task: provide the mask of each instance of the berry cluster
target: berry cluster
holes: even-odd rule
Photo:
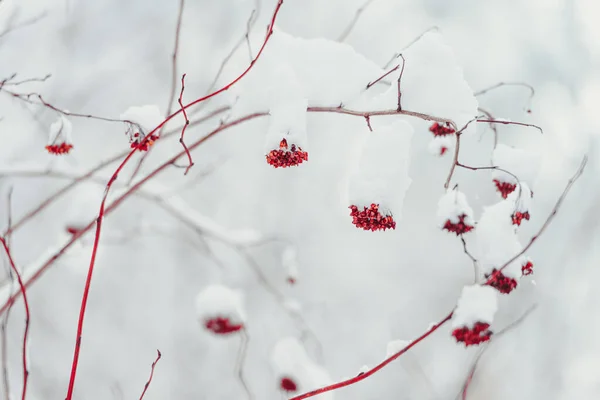
[[[452,334],[458,342],[463,342],[467,346],[473,345],[477,345],[483,342],[489,341],[492,333],[488,328],[490,327],[490,324],[481,322],[477,322],[471,329],[464,327],[455,329]]]
[[[492,181],[495,183],[497,190],[501,195],[505,200],[511,192],[512,193],[516,188],[516,184],[514,184],[506,182],[501,182],[495,179]]]
[[[442,228],[450,232],[454,232],[457,236],[468,232],[474,229],[474,226],[469,225],[465,222],[466,214],[463,214],[458,217],[459,219],[458,223],[453,223],[448,219]]]
[[[365,207],[362,211],[359,211],[358,206],[353,205],[348,208],[351,210],[350,215],[353,219],[352,223],[357,227],[367,231],[371,231],[391,229],[395,229],[396,223],[393,219],[392,215],[382,215],[379,210],[379,205],[372,203],[369,208]]]
[[[455,133],[455,130],[449,126],[449,124],[442,125],[437,122],[436,122],[430,126],[429,131],[433,133],[433,135],[437,137],[440,136],[444,136]]]
[[[242,324],[232,324],[228,318],[224,317],[218,317],[210,319],[205,321],[205,327],[209,330],[216,334],[220,335],[224,335],[239,331],[244,328]]]
[[[528,220],[530,219],[530,215],[527,211],[522,213],[520,212],[515,212],[512,216],[512,221],[513,225],[518,225],[519,227],[523,219]]]
[[[267,163],[276,168],[284,168],[292,166],[296,166],[308,160],[308,153],[303,151],[293,143],[288,150],[288,144],[286,139],[282,139],[279,145],[279,149],[270,151],[266,156]]]
[[[517,287],[517,281],[514,279],[506,276],[500,271],[494,268],[490,274],[486,274],[485,277],[487,280],[486,284],[497,289],[501,293],[508,294]]]
[[[299,389],[297,385],[291,378],[287,377],[283,377],[280,381],[280,389],[286,392],[295,392]]]
[[[531,261],[527,261],[522,267],[521,269],[523,277],[524,276],[525,276],[533,274],[533,264]]]
[[[155,134],[151,134],[147,140],[143,140],[146,138],[138,132],[137,132],[132,135],[130,147],[133,149],[136,149],[140,151],[147,151],[154,143],[159,137]]]
[[[45,147],[48,152],[48,153],[56,155],[61,155],[69,153],[70,151],[73,147],[73,145],[65,143],[61,143],[59,144],[47,145]]]

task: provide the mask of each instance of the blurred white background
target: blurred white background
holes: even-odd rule
[[[75,396],[79,400],[139,398],[157,348],[164,354],[145,399],[246,399],[234,370],[240,338],[214,338],[203,331],[195,318],[194,297],[206,285],[218,282],[244,291],[250,341],[244,372],[255,399],[281,399],[270,360],[273,345],[284,336],[300,337],[305,326],[286,313],[282,298],[298,301],[303,319],[322,345],[322,355],[313,339],[306,339],[307,352],[336,380],[357,374],[363,365],[373,366],[383,359],[389,340],[415,338],[451,310],[462,287],[472,281],[472,266],[457,239],[436,228],[436,207],[449,166],[449,158],[433,158],[427,151],[428,123],[415,122],[409,171],[412,181],[396,231],[369,234],[353,227],[339,196],[351,143],[346,132],[365,121],[329,115],[308,115],[311,161],[297,169],[278,171],[265,165],[262,150],[267,120],[251,122],[221,134],[193,152],[196,165],[187,177],[177,168],[159,176],[157,182],[174,189],[195,209],[230,228],[251,228],[295,243],[299,255],[298,283],[290,287],[281,264],[282,242],[267,243],[247,250],[258,265],[252,265],[243,253],[214,239],[202,238],[151,202],[135,196],[107,218],[89,302]],[[600,297],[593,282],[598,281],[600,197],[596,106],[600,105],[600,5],[594,0],[475,1],[471,0],[374,0],[364,12],[345,42],[379,66],[430,26],[438,26],[464,70],[465,79],[475,91],[502,81],[526,81],[537,89],[527,115],[528,91],[521,87],[505,87],[479,97],[480,104],[498,117],[542,125],[544,136],[529,128],[499,126],[500,142],[541,151],[543,158],[531,220],[520,230],[524,242],[539,229],[585,153],[591,158],[587,169],[548,230],[528,253],[535,263],[534,281],[524,279],[515,293],[502,298],[496,324],[506,327],[534,303],[539,307],[520,326],[493,343],[480,361],[468,399],[594,399],[600,397]],[[171,85],[171,59],[179,2],[174,0],[39,0],[24,2],[0,0],[0,28],[44,14],[40,21],[0,37],[0,80],[16,72],[23,78],[53,74],[49,80],[20,88],[41,93],[52,104],[74,112],[117,117],[130,106],[156,103],[165,113]],[[30,289],[31,321],[29,399],[62,399],[66,393],[79,306],[93,238],[85,235],[86,246],[63,257]],[[366,380],[335,393],[336,399],[455,399],[478,350],[456,345],[446,326],[390,366]],[[254,0],[186,0],[178,60],[178,73],[187,73],[186,101],[204,95],[226,55],[243,34]],[[42,150],[56,113],[39,106],[26,105],[0,92],[0,160],[3,167],[26,163],[57,164]],[[12,236],[13,252],[19,265],[26,265],[63,235],[66,223],[83,214],[92,219],[102,197],[102,186],[88,183],[66,196]],[[338,39],[365,0],[285,0],[276,26],[298,37]],[[123,125],[73,117],[75,152],[59,162],[80,172],[128,148]],[[7,223],[7,192],[13,187],[13,215],[18,218],[64,184],[64,180],[0,177],[0,213],[3,230]],[[13,398],[20,396],[23,307],[20,301],[12,309],[8,326],[8,367]],[[489,173],[458,170],[456,177],[479,217],[482,207],[498,201]],[[493,135],[482,123],[478,135],[464,146],[464,161],[475,166],[488,162]],[[263,0],[251,43],[257,51],[276,1]],[[178,141],[173,139],[155,147],[141,175],[180,149]],[[241,46],[219,82],[234,78],[248,63],[247,49]],[[192,142],[220,123],[217,118],[186,131]],[[257,266],[281,296],[275,296],[254,273]],[[227,94],[208,103],[205,113],[232,99]],[[106,178],[114,165],[99,175]],[[193,177],[212,171],[200,180]]]

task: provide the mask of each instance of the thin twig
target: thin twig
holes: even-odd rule
[[[1,345],[2,347],[2,369],[4,393],[6,399],[10,399],[10,384],[8,368],[7,330],[7,325],[13,303],[12,302],[7,311],[2,317],[1,329],[2,341]],[[10,229],[12,225],[12,195],[13,187],[11,186],[8,191],[7,198],[7,212],[8,218],[7,225],[7,229]],[[10,288],[12,293],[14,282],[14,276],[7,256],[6,260],[7,264],[6,265],[8,277],[10,281]],[[6,239],[8,247],[10,248],[10,236],[7,234]]]
[[[255,399],[244,377],[243,371],[249,340],[249,336],[246,329],[243,329],[241,333],[241,340],[235,367],[236,374],[240,383],[244,389],[249,400]]]
[[[400,74],[397,81],[397,88],[398,94],[397,109],[398,111],[402,111],[401,100],[401,96],[402,92],[401,91],[401,81],[405,67],[405,61],[406,61],[403,55],[401,53],[399,56],[402,60],[402,65],[401,69]]]
[[[535,128],[535,129],[539,130],[542,134],[544,133],[542,128],[536,125],[526,123],[509,121],[494,119],[478,119],[477,122],[488,123],[493,124],[514,125],[529,127]]]
[[[474,268],[474,282],[477,283],[479,279],[479,267],[477,259],[468,251],[466,242],[463,236],[461,234],[460,239],[463,245],[463,250],[466,255],[472,260]]]
[[[181,135],[179,141],[183,147],[187,156],[189,164],[185,170],[184,175],[187,175],[190,170],[194,164],[189,150],[184,141],[185,132],[187,128],[190,123],[187,113],[182,101],[182,97],[185,89],[185,80],[186,74],[184,73],[181,79],[181,89],[178,101],[185,120],[185,122],[181,131]]]
[[[7,255],[10,264],[17,278],[23,299],[25,311],[25,324],[22,348],[23,379],[22,394],[21,400],[26,400],[28,380],[29,373],[27,363],[28,358],[27,354],[30,320],[30,311],[28,299],[26,293],[26,289],[20,273],[14,262],[8,245],[4,237],[0,237],[0,241]]]
[[[367,0],[362,6],[358,8],[352,20],[340,35],[337,40],[339,42],[344,42],[351,32],[356,25],[361,15],[366,9],[368,6],[374,2],[374,0]]]
[[[520,324],[537,308],[537,304],[534,304],[520,317],[509,325],[497,333],[494,334],[491,340],[487,343],[479,350],[477,355],[474,360],[464,384],[460,394],[456,398],[461,397],[461,400],[467,400],[468,391],[476,370],[478,363],[486,350],[501,337],[505,334],[511,330],[515,328]]]
[[[151,372],[148,380],[145,384],[143,391],[139,399],[139,400],[143,400],[143,398],[153,378],[155,367],[158,362],[161,358],[162,356],[161,352],[157,348],[157,357],[151,366]]]

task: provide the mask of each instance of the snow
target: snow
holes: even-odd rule
[[[287,83],[281,79],[280,69],[291,69],[298,84],[304,91],[303,95],[311,106],[327,106],[336,107],[357,97],[365,90],[367,83],[385,73],[380,67],[357,52],[349,45],[321,38],[307,39],[294,37],[284,32],[276,27],[265,52],[245,78],[231,90],[240,98],[235,102],[236,115],[271,107],[273,105],[271,93],[274,88]]]
[[[219,317],[227,318],[232,325],[244,324],[246,318],[243,306],[243,296],[240,292],[218,284],[214,284],[206,287],[197,295],[195,303],[198,320],[202,323],[207,320]]]
[[[412,127],[405,121],[398,120],[389,125],[383,125],[372,132],[367,131],[363,140],[363,148],[359,159],[350,175],[348,186],[348,200],[351,205],[355,205],[360,208],[374,203],[379,204],[381,212],[393,212],[394,218],[397,222],[401,215],[402,204],[407,191],[412,181],[408,174],[408,169],[410,157],[410,145],[413,133]]]
[[[475,256],[479,261],[483,273],[489,274],[495,268],[497,269],[522,250],[522,246],[519,241],[516,231],[516,227],[512,222],[512,217],[515,205],[513,201],[506,199],[495,204],[484,208],[481,218],[478,222],[475,237],[476,244],[475,249]],[[521,275],[521,260],[514,261],[502,271],[504,275],[518,280]]]
[[[167,208],[180,218],[193,224],[198,229],[206,234],[224,242],[236,245],[245,246],[255,244],[263,239],[262,235],[258,231],[251,229],[229,229],[222,226],[209,217],[200,213],[185,202],[179,196],[173,196],[168,198],[164,198],[163,201]]]
[[[525,212],[529,212],[531,207],[532,202],[532,198],[531,191],[528,184],[522,181],[515,190],[509,194],[506,200],[512,202],[514,211],[523,213]]]
[[[443,228],[448,220],[454,224],[459,223],[459,217],[465,214],[464,223],[471,226],[474,226],[473,214],[473,210],[468,204],[466,196],[456,188],[457,189],[448,189],[438,202],[438,208],[437,213],[439,226]]]
[[[459,129],[478,114],[478,102],[464,77],[463,72],[457,61],[452,49],[446,44],[439,32],[428,32],[418,41],[404,51],[405,65],[401,80],[402,108],[406,110],[415,111],[453,120]],[[387,91],[374,101],[377,107],[388,109],[397,107],[397,84],[392,84]],[[396,83],[400,73],[400,69],[389,76],[389,81]],[[471,124],[464,132],[475,132],[475,124]],[[399,59],[396,62],[401,64],[403,60]]]
[[[527,150],[514,148],[503,144],[498,144],[493,152],[492,159],[492,164],[511,173],[511,174],[498,170],[492,170],[492,179],[513,184],[518,184],[517,179],[528,184],[531,187],[534,183],[538,172],[540,161],[540,155],[536,153],[525,151]]]
[[[388,342],[386,350],[386,358],[390,357],[403,349],[411,343],[410,341],[402,340],[394,340],[389,342]]]
[[[288,279],[292,279],[297,280],[298,274],[298,266],[297,253],[295,247],[290,245],[286,247],[282,254],[282,264],[287,273]]]
[[[429,143],[428,150],[432,155],[441,156],[449,154],[453,151],[456,141],[455,135],[446,135],[444,136],[438,136],[433,138]],[[442,149],[445,148],[446,150],[442,155]]]
[[[60,115],[58,119],[50,125],[48,144],[49,145],[65,143],[68,144],[72,144],[72,124],[64,115]]]
[[[497,290],[489,286],[473,285],[471,286],[465,286],[463,289],[452,318],[452,328],[459,328],[464,327],[471,328],[478,322],[492,324],[494,316],[498,308],[497,299]]]
[[[146,105],[142,106],[133,106],[128,108],[125,112],[120,115],[120,119],[130,121],[140,125],[144,131],[143,134],[147,134],[158,126],[164,119],[164,118],[158,106],[154,105]]]
[[[282,377],[288,377],[298,384],[298,391],[304,392],[328,385],[334,383],[326,370],[311,360],[300,342],[295,337],[288,337],[279,340],[273,348],[272,357],[272,363],[278,380]],[[332,391],[314,397],[315,399],[326,400],[333,400],[334,396]]]

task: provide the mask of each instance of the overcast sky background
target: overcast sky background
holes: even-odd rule
[[[528,128],[500,127],[500,142],[543,152],[543,160],[531,219],[521,231],[524,243],[539,229],[585,153],[591,158],[587,169],[548,230],[529,253],[536,267],[533,279],[524,279],[516,292],[502,299],[497,324],[505,327],[535,303],[538,307],[521,326],[492,344],[479,364],[468,399],[591,399],[600,397],[600,328],[598,282],[600,198],[596,105],[600,104],[600,5],[594,0],[475,1],[471,0],[374,0],[345,41],[379,66],[430,26],[438,26],[464,69],[465,78],[475,91],[502,81],[526,81],[536,88],[530,116],[522,110],[529,106],[527,89],[510,86],[478,98],[495,116],[542,125],[544,136]],[[299,301],[304,319],[324,350],[319,356],[314,340],[307,339],[307,352],[327,369],[334,380],[358,374],[360,367],[381,362],[389,340],[415,338],[451,310],[463,285],[470,283],[473,270],[457,239],[437,230],[435,212],[450,160],[429,156],[427,124],[416,122],[409,173],[413,180],[397,230],[375,235],[353,229],[339,199],[339,182],[345,171],[346,131],[355,123],[334,116],[309,116],[311,149],[338,149],[327,157],[316,155],[306,166],[281,174],[266,167],[260,151],[267,121],[252,122],[222,134],[194,153],[195,166],[188,178],[178,168],[161,175],[157,181],[179,192],[195,209],[228,227],[249,227],[296,244],[300,263],[298,285],[288,287],[281,261],[281,241],[252,248],[249,253],[281,296]],[[218,241],[200,238],[150,202],[136,197],[107,218],[89,303],[75,397],[82,400],[136,398],[142,390],[157,348],[164,354],[145,399],[241,399],[245,396],[233,370],[240,339],[212,338],[201,330],[195,318],[193,298],[206,285],[217,282],[244,290],[249,317],[249,349],[244,371],[256,399],[280,399],[270,361],[271,349],[279,338],[302,335],[302,328],[263,285],[243,255]],[[117,117],[131,105],[156,104],[165,112],[171,83],[171,58],[179,1],[137,0],[39,0],[24,2],[0,1],[0,33],[17,8],[16,22],[45,13],[45,17],[0,39],[0,79],[17,71],[22,78],[53,74],[47,82],[26,86],[57,106],[76,112]],[[79,305],[91,248],[87,245],[63,258],[29,291],[32,311],[29,400],[65,398]],[[445,327],[379,374],[335,394],[337,399],[455,399],[477,350],[456,346]],[[254,0],[187,0],[183,19],[178,70],[187,73],[187,101],[204,94],[225,55],[244,32]],[[2,168],[20,163],[57,164],[42,152],[55,112],[21,104],[0,93],[0,159]],[[95,217],[103,187],[88,183],[62,200],[13,235],[13,253],[20,265],[26,265],[59,239],[67,222]],[[300,37],[337,39],[364,0],[286,0],[277,23],[279,29]],[[76,152],[59,162],[76,170],[90,168],[129,146],[122,125],[73,118]],[[0,215],[6,227],[6,193],[13,186],[13,211],[17,218],[65,183],[56,179],[0,178]],[[20,395],[23,310],[21,301],[11,311],[8,335],[10,381],[14,398]],[[457,178],[479,216],[483,207],[499,200],[487,172],[458,171]],[[492,134],[481,125],[482,139],[465,144],[465,157],[473,166],[488,163]],[[276,2],[264,0],[252,39],[254,51],[258,48]],[[180,149],[176,139],[156,147],[142,173]],[[249,62],[243,46],[232,60],[221,82],[236,76]],[[190,129],[186,135],[196,139],[218,124],[218,119]],[[206,112],[230,100],[227,95],[210,102]],[[210,170],[211,174],[190,184],[191,178]]]

